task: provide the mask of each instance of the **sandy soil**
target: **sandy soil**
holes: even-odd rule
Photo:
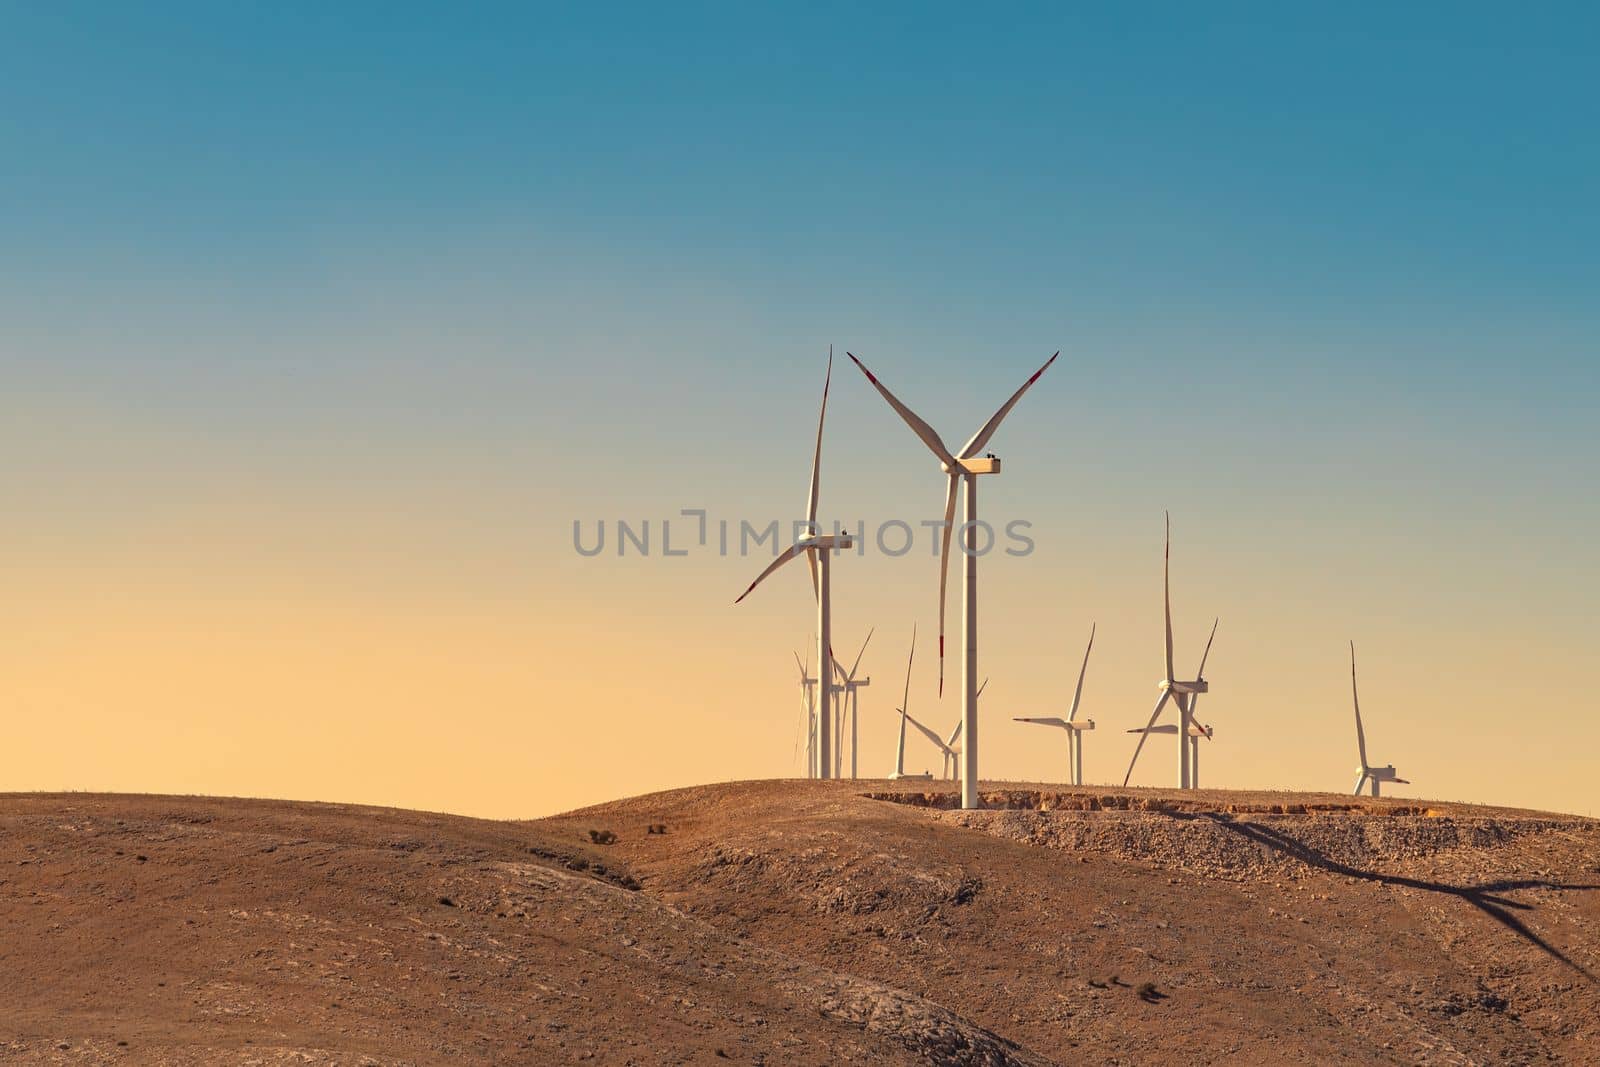
[[[1600,1045],[1600,822],[1534,812],[1321,795],[1090,789],[994,783],[984,812],[960,812],[944,784],[789,782],[723,784],[640,797],[534,822],[494,822],[388,809],[246,800],[72,794],[0,796],[0,1061],[216,1063],[1046,1063],[1255,1062],[1460,1063],[1595,1062]]]

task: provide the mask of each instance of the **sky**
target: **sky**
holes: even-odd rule
[[[815,625],[804,567],[788,567],[734,606],[771,551],[660,553],[663,520],[683,547],[697,508],[736,525],[801,517],[827,351],[835,350],[819,514],[850,527],[937,518],[944,484],[932,458],[842,354],[851,350],[952,444],[962,442],[1054,350],[1063,353],[990,442],[1005,468],[981,488],[986,520],[1029,522],[1034,551],[980,561],[984,778],[1062,781],[1065,743],[1010,717],[1063,712],[1091,624],[1099,627],[1085,692],[1087,779],[1120,783],[1161,671],[1161,523],[1170,509],[1178,661],[1196,660],[1214,616],[1207,785],[1348,790],[1356,762],[1346,657],[1356,641],[1370,754],[1413,781],[1402,794],[1597,814],[1595,463],[1600,392],[1600,139],[1600,16],[1584,5],[1354,5],[1292,12],[1275,5],[1024,6],[626,5],[591,11],[525,6],[119,4],[5,5],[0,54],[0,712],[8,727],[0,790],[115,790],[353,801],[518,818],[701,781],[801,775],[796,667]],[[948,730],[960,705],[934,681],[937,569],[923,534],[913,553],[847,555],[834,566],[836,652],[863,655],[860,771],[890,769],[912,627],[919,629],[910,711]],[[1154,739],[1133,781],[1171,785],[1177,755]],[[617,520],[653,527],[652,553],[616,553]],[[605,520],[612,540],[592,558],[573,545]],[[938,770],[936,752],[912,739],[907,763]]]

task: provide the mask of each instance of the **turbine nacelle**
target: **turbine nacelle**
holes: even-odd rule
[[[1163,680],[1158,683],[1158,689],[1175,693],[1195,695],[1209,693],[1209,687],[1208,682],[1202,678],[1191,681],[1185,681]]]
[[[1082,722],[1077,722],[1065,720],[1058,717],[1013,717],[1013,721],[1051,726],[1078,732],[1095,729],[1095,724],[1093,720],[1086,720]]]
[[[1001,473],[1002,465],[1000,458],[992,455],[987,455],[983,457],[965,458],[956,458],[959,471],[952,471],[950,463],[940,462],[941,469],[945,474],[958,473],[964,473],[970,475],[978,475],[997,474]]]
[[[854,547],[854,543],[847,534],[833,534],[809,534],[800,538],[795,542],[796,546],[802,549],[809,549],[843,551]]]

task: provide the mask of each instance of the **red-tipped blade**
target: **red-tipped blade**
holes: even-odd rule
[[[913,431],[938,458],[951,469],[956,469],[957,463],[937,433],[923,420],[908,408],[875,377],[858,358],[847,351],[847,355],[853,361],[877,390]]]
[[[987,444],[1001,423],[1024,394],[1056,359],[1060,354],[1058,350],[1054,355],[1031,376],[989,420],[964,445],[959,454],[962,459],[972,458]]]

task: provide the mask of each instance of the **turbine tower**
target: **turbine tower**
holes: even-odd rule
[[[1059,355],[1059,350],[1038,369],[956,454],[952,454],[935,431],[928,424],[904,405],[851,353],[847,354],[900,417],[935,455],[948,481],[942,535],[939,608],[940,692],[942,697],[944,660],[945,606],[949,553],[958,484],[964,487],[963,587],[962,658],[963,725],[966,735],[961,763],[963,809],[980,807],[978,786],[977,681],[977,588],[978,518],[976,480],[980,475],[1001,473],[1001,461],[991,454],[980,455],[1006,415],[1023,395]]]
[[[1080,703],[1087,666],[1095,634],[1095,627],[1092,623],[1091,633],[1076,688],[1066,720],[1056,717],[1016,717],[1014,721],[1050,726],[1066,730],[1068,746],[1068,768],[1070,785],[1083,786],[1082,751],[1083,740],[1082,732],[1095,729],[1095,722],[1091,719],[1081,723],[1076,721]]]
[[[848,718],[850,726],[850,779],[857,778],[858,766],[857,749],[859,733],[858,724],[858,689],[870,686],[870,677],[860,679],[856,678],[865,649],[875,629],[870,630],[850,670],[846,671],[838,661],[834,660],[835,671],[842,680],[836,687],[841,696],[836,723],[836,735],[839,739],[836,752],[836,776],[842,777],[843,735],[844,720]]]
[[[807,533],[772,561],[734,602],[742,602],[769,574],[803,553],[810,566],[818,614],[817,624],[819,675],[832,676],[824,667],[832,661],[831,646],[831,607],[830,556],[854,546],[847,534],[818,534],[816,525],[822,437],[831,372],[832,353],[831,346],[821,405],[806,513]],[[817,742],[815,748],[815,778],[829,778],[833,772],[831,717],[826,711],[828,686],[824,686],[824,705],[817,716]]]
[[[1371,796],[1376,797],[1380,796],[1380,783],[1411,784],[1408,780],[1399,778],[1396,769],[1392,764],[1381,767],[1373,767],[1368,763],[1356,684],[1355,654],[1352,640],[1351,648],[1352,697],[1354,706],[1360,764],[1358,770],[1359,775],[1354,788],[1354,795],[1360,795],[1363,784],[1370,783]]]
[[[907,723],[913,723],[938,746],[943,747],[937,735],[908,717],[909,692],[916,640],[916,628],[914,624],[907,670],[905,688],[901,706],[897,710],[901,716],[896,753],[895,767],[890,776],[890,780],[909,778],[928,779],[932,776],[927,772],[916,774],[906,774],[904,763],[906,734]]]
[[[1134,765],[1146,739],[1152,734],[1177,733],[1180,739],[1180,789],[1197,788],[1197,782],[1192,772],[1191,757],[1197,757],[1200,737],[1210,739],[1213,732],[1210,727],[1197,727],[1194,721],[1195,697],[1210,690],[1202,672],[1218,625],[1215,621],[1194,681],[1175,680],[1170,590],[1170,512],[1166,522],[1166,546],[1164,560],[1165,656],[1165,671],[1163,679],[1158,683],[1161,695],[1146,727],[1128,732],[1141,734],[1124,781],[1124,787],[1128,784]],[[1157,727],[1157,721],[1168,700],[1174,701],[1180,715],[1180,725],[1171,728]]]

